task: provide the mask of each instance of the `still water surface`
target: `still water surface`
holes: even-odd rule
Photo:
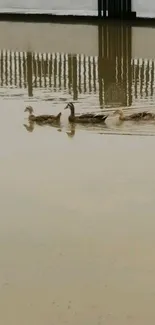
[[[154,168],[155,164],[154,143],[155,127],[154,123],[138,124],[126,123],[119,125],[116,117],[110,116],[105,126],[94,128],[77,127],[73,130],[67,123],[67,113],[62,109],[69,100],[76,102],[77,111],[97,111],[101,108],[112,113],[115,106],[120,107],[125,106],[128,112],[139,110],[142,105],[153,111],[154,71],[150,74],[146,73],[145,62],[137,61],[133,67],[129,66],[129,78],[118,85],[118,75],[105,74],[108,78],[108,98],[104,87],[105,83],[98,68],[98,58],[89,58],[81,59],[80,63],[75,55],[66,56],[66,68],[62,54],[50,54],[54,59],[48,60],[49,55],[42,54],[9,52],[1,50],[0,125],[0,186],[1,208],[0,231],[0,320],[4,325],[81,324],[136,325],[153,324],[155,320],[154,308],[155,294],[155,283],[154,279],[155,267],[154,253],[155,243],[155,215],[154,192],[155,177]],[[64,112],[60,128],[35,126],[31,131],[22,124],[28,125],[27,117],[23,111],[27,104],[32,104],[37,114],[48,112],[55,113],[59,111]],[[94,74],[90,73],[91,82],[85,71],[89,71],[89,63]],[[149,67],[153,68],[153,63],[149,61]],[[83,70],[79,74],[79,66]],[[61,65],[63,73],[60,75]],[[104,62],[100,62],[100,68]]]

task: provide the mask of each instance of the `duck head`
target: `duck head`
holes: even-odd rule
[[[122,115],[122,113],[123,113],[121,109],[118,109],[114,111],[113,115]]]
[[[24,111],[25,112],[29,112],[31,115],[33,113],[33,109],[32,106],[27,106]]]
[[[122,110],[120,109],[118,109],[114,111],[113,115],[119,115],[119,119],[122,120],[124,119],[124,114]]]
[[[69,102],[64,109],[68,109],[68,108],[72,111],[70,112],[74,112],[75,108],[74,109],[74,104],[71,102]]]

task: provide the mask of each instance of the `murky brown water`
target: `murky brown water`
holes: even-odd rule
[[[155,177],[154,168],[155,162],[154,145],[155,123],[126,123],[119,125],[117,119],[111,116],[104,127],[88,128],[78,126],[72,130],[67,121],[67,113],[63,109],[66,103],[72,100],[76,102],[77,111],[97,111],[101,108],[112,113],[115,107],[125,106],[128,112],[139,110],[144,106],[154,112],[154,60],[131,58],[131,36],[128,29],[114,29],[107,26],[110,45],[108,55],[104,53],[99,57],[57,53],[19,52],[1,49],[0,80],[0,140],[1,144],[0,157],[0,186],[1,208],[0,231],[0,319],[2,324],[7,325],[77,324],[118,325],[130,324],[135,325],[153,324],[155,320],[154,306],[155,296],[154,274],[155,270],[154,250],[155,246],[155,215],[154,192]],[[28,125],[27,117],[23,111],[27,103],[32,104],[37,114],[62,111],[63,115],[60,128],[35,126],[31,131],[22,124]],[[103,41],[99,37],[101,49]]]

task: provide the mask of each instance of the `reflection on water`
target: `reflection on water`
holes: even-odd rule
[[[154,59],[150,60],[145,59],[134,59],[131,54],[132,48],[132,35],[130,26],[122,25],[111,25],[98,26],[98,57],[86,56],[81,54],[49,53],[23,52],[16,52],[4,50],[0,50],[0,98],[7,99],[9,98],[22,100],[37,101],[50,104],[56,107],[68,101],[72,100],[78,103],[77,110],[93,110],[106,109],[110,112],[115,107],[123,107],[129,110],[151,108],[154,100],[154,91],[155,87],[154,76]],[[131,131],[127,124],[117,130],[115,124],[109,128],[110,132],[120,132],[130,134]],[[134,131],[140,134],[144,131],[137,125],[138,129]],[[26,130],[33,131],[32,125]],[[154,128],[147,133],[154,132]]]
[[[73,138],[78,131],[85,131],[102,135],[103,134],[124,135],[128,135],[149,136],[155,136],[155,123],[150,121],[149,125],[145,122],[136,122],[132,121],[124,124],[124,122],[118,121],[113,122],[113,124],[110,120],[110,123],[106,124],[107,123],[100,125],[101,124],[96,125],[86,124],[82,125],[78,124],[70,123],[69,124],[64,126],[61,122],[59,125],[57,124],[46,125],[47,128],[56,128],[58,132],[62,132],[62,134],[66,133],[67,134],[69,138]],[[38,127],[35,123],[29,122],[28,124],[24,123],[23,125],[27,131],[31,133]],[[45,125],[39,125],[40,128],[41,127],[45,127]]]
[[[32,121],[28,121],[27,125],[25,122],[23,125],[26,129],[28,132],[33,132],[34,129],[36,125],[40,127],[46,127],[44,126],[48,127],[46,126],[50,127],[59,128],[60,130],[61,122],[45,123],[37,123]]]
[[[130,27],[113,27],[109,25],[99,29],[99,57],[91,57],[60,53],[50,53],[12,52],[1,49],[0,60],[0,183],[1,212],[0,223],[0,317],[1,325],[59,325],[63,324],[74,325],[143,325],[155,323],[154,303],[155,293],[154,281],[155,267],[154,251],[155,247],[155,218],[154,189],[155,179],[154,166],[155,162],[154,145],[154,138],[142,137],[138,135],[155,135],[155,123],[135,123],[131,122],[119,123],[117,118],[113,117],[114,106],[125,106],[127,113],[141,106],[151,106],[154,96],[154,60],[136,60],[131,57],[131,45],[132,37]],[[105,125],[86,126],[69,124],[64,109],[66,101],[75,101],[76,112],[97,110],[101,108],[110,114]],[[35,114],[63,112],[60,125],[42,126],[30,123],[24,111],[27,102],[34,107]],[[115,136],[114,134],[129,134],[138,136]]]
[[[45,53],[17,52],[1,50],[0,55],[0,95],[6,97],[6,96],[25,97],[29,96],[35,99],[51,101],[64,101],[69,98],[81,102],[86,106],[106,107],[113,106],[125,106],[129,107],[146,103],[152,103],[154,96],[154,59],[150,60],[136,59],[132,58],[131,49],[132,51],[132,38],[131,27],[122,25],[106,25],[98,27],[98,57],[60,53]]]

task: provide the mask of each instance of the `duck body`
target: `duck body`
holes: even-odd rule
[[[56,122],[60,122],[61,112],[55,116],[56,115],[43,115],[35,116],[33,113],[33,108],[31,106],[27,106],[29,107],[26,107],[25,112],[29,112],[29,118],[28,116],[29,122],[31,122],[39,124],[50,124]]]
[[[75,123],[104,123],[106,119],[109,116],[107,115],[101,114],[85,113],[87,114],[82,114],[78,116],[74,116],[70,115],[68,119],[69,119],[70,122]]]
[[[66,109],[68,109],[69,108],[71,112],[69,118],[68,117],[69,122],[74,123],[81,123],[85,124],[89,123],[94,124],[100,123],[104,123],[108,115],[106,115],[102,113],[97,113],[99,114],[93,113],[87,113],[76,115],[75,114],[75,109],[74,104],[70,102],[70,104],[69,102],[65,108]]]
[[[155,114],[150,112],[144,111],[145,112],[134,113],[130,115],[125,116],[122,110],[116,110],[114,113],[114,115],[119,115],[119,120],[122,121],[146,121],[155,120]]]

